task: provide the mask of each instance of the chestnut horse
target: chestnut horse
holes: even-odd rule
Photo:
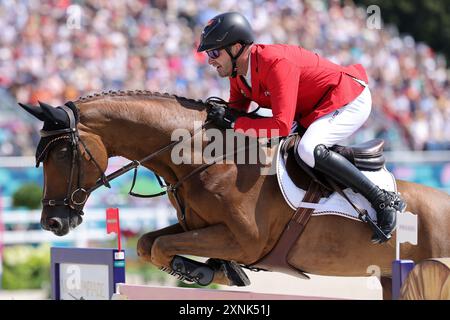
[[[131,160],[138,160],[172,143],[171,135],[174,130],[183,128],[192,132],[194,121],[205,122],[207,117],[207,106],[203,102],[145,91],[121,91],[98,94],[75,100],[78,133],[80,140],[78,161],[73,155],[74,151],[66,140],[69,126],[60,109],[43,104],[39,107],[21,106],[44,122],[44,135],[37,155],[44,163],[44,205],[41,218],[42,227],[60,236],[65,235],[82,221],[80,213],[86,199],[77,200],[73,206],[65,205],[70,194],[75,199],[89,196],[85,190],[93,187],[106,169],[110,157],[121,156]],[[245,265],[251,265],[266,255],[273,247],[293,213],[281,194],[275,175],[261,175],[261,164],[232,164],[213,164],[191,176],[178,186],[177,201],[171,192],[168,198],[177,209],[179,223],[142,235],[137,246],[138,256],[164,270],[171,270],[171,263],[176,255],[188,255],[221,259]],[[372,232],[367,224],[336,216],[313,216],[290,252],[288,260],[291,265],[310,274],[333,276],[368,276],[369,266],[379,266],[384,299],[390,296],[391,263],[395,258],[395,235],[385,244],[371,244],[370,237]],[[450,256],[450,195],[423,185],[397,180],[398,190],[407,202],[408,210],[418,215],[419,226],[418,245],[414,246],[407,243],[401,245],[402,258],[418,261],[428,258]],[[173,185],[200,166],[199,164],[173,164],[170,150],[161,153],[141,164],[161,176],[169,185]],[[213,282],[228,285],[234,284],[220,268],[214,272]],[[178,204],[184,207],[184,218]]]

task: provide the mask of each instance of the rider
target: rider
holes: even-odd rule
[[[236,12],[227,12],[216,16],[209,21],[202,32],[198,52],[206,51],[209,64],[216,68],[220,77],[229,77],[230,85],[230,106],[241,111],[247,111],[251,101],[272,109],[273,117],[252,119],[244,116],[236,117],[225,107],[214,105],[209,112],[208,118],[221,128],[239,130],[250,135],[263,136],[284,136],[288,136],[295,119],[306,130],[298,146],[297,151],[301,159],[309,166],[331,177],[340,183],[355,190],[367,198],[377,213],[377,220],[380,228],[388,237],[396,228],[396,211],[405,211],[406,204],[398,194],[380,189],[343,156],[328,148],[348,137],[358,129],[369,117],[372,102],[366,73],[362,65],[358,64],[345,67],[335,64],[312,52],[298,46],[254,44],[254,36],[251,26],[244,16]],[[374,233],[371,240],[376,243],[384,241]]]

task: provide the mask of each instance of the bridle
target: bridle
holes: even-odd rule
[[[131,187],[129,194],[136,197],[149,198],[160,196],[165,194],[171,192],[181,212],[181,220],[185,220],[185,210],[177,194],[178,189],[185,181],[231,154],[224,154],[218,157],[212,162],[203,164],[181,178],[175,184],[169,185],[163,184],[160,177],[155,173],[159,183],[163,191],[149,195],[143,195],[137,194],[132,191],[135,185],[137,173],[137,168],[143,163],[171,149],[177,144],[191,140],[196,134],[204,129],[210,122],[209,120],[205,121],[186,141],[181,138],[177,141],[174,141],[152,153],[140,160],[133,160],[128,164],[106,176],[105,172],[101,168],[79,135],[76,118],[74,113],[77,108],[74,103],[70,101],[61,107],[68,115],[70,124],[69,128],[53,130],[41,130],[40,134],[42,138],[50,137],[54,137],[51,141],[46,144],[43,150],[36,158],[37,162],[37,166],[48,151],[50,146],[54,143],[61,140],[69,140],[72,152],[70,175],[68,187],[65,198],[61,200],[57,199],[43,199],[42,203],[44,207],[56,207],[60,206],[72,208],[79,215],[83,215],[82,207],[86,202],[90,194],[95,190],[102,186],[111,187],[109,182],[131,170],[135,170]],[[101,174],[100,179],[90,189],[85,189],[81,187],[82,177],[80,143],[81,143],[89,157],[89,161],[93,163]],[[227,106],[233,102],[226,102],[219,98],[215,97],[209,97],[206,102],[209,103],[219,103]],[[78,165],[77,188],[73,191],[71,191],[76,165]],[[231,153],[235,154],[241,150],[237,149]],[[258,109],[248,114],[254,114]],[[81,200],[76,199],[79,195]]]
[[[111,187],[109,182],[133,169],[135,170],[132,185],[129,194],[138,197],[148,198],[160,196],[168,192],[172,192],[181,211],[181,218],[184,220],[185,215],[184,208],[181,204],[177,194],[178,187],[189,178],[215,163],[204,164],[195,169],[172,185],[164,185],[159,176],[155,174],[164,191],[149,195],[141,195],[132,192],[136,181],[137,169],[143,163],[155,157],[172,148],[177,144],[183,142],[182,138],[167,145],[140,160],[134,160],[121,168],[113,172],[107,176],[95,159],[87,146],[80,137],[78,132],[76,118],[73,110],[76,110],[76,106],[72,102],[68,102],[61,107],[68,115],[70,124],[69,128],[53,130],[41,130],[40,134],[42,138],[55,137],[47,143],[40,154],[36,156],[37,166],[44,157],[53,143],[63,140],[68,140],[70,144],[72,153],[70,175],[68,187],[65,198],[61,200],[44,198],[42,201],[43,207],[68,207],[76,211],[77,214],[83,215],[82,207],[86,202],[90,194],[95,190],[102,186]],[[101,174],[101,178],[90,189],[85,189],[81,187],[82,176],[80,143],[82,144],[86,152],[89,156],[89,161],[93,162],[96,167]],[[78,166],[77,186],[75,190],[71,192],[76,165]],[[206,121],[189,139],[190,139],[207,125],[210,121]],[[66,106],[70,104],[72,108]]]
[[[89,161],[93,162],[97,169],[100,171],[102,184],[110,188],[110,184],[104,172],[91,153],[84,142],[80,138],[76,124],[76,119],[73,110],[64,104],[61,108],[67,113],[70,123],[69,128],[53,130],[41,130],[39,135],[43,138],[54,137],[51,141],[47,143],[41,154],[37,156],[37,166],[43,156],[47,153],[50,146],[54,143],[63,140],[68,140],[70,143],[72,153],[71,162],[71,166],[68,187],[65,198],[61,200],[55,199],[48,199],[44,198],[42,201],[43,206],[53,207],[62,206],[67,206],[74,210],[81,215],[83,214],[81,210],[87,199],[92,189],[87,190],[81,187],[82,176],[81,163],[81,153],[79,143],[81,143],[86,152],[89,156]],[[74,176],[76,165],[78,165],[77,186],[75,190],[71,191],[72,185],[74,180]],[[81,200],[78,199],[79,196]]]

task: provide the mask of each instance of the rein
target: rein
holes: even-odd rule
[[[40,133],[41,137],[56,137],[45,146],[43,151],[37,158],[38,163],[45,154],[52,143],[61,140],[69,140],[72,150],[72,156],[69,182],[66,196],[63,200],[53,199],[42,199],[43,206],[57,207],[55,206],[67,206],[77,211],[78,214],[82,215],[81,206],[83,206],[92,192],[102,186],[111,187],[109,182],[134,169],[133,179],[129,194],[136,197],[149,198],[160,196],[170,192],[174,195],[178,205],[182,213],[182,221],[185,217],[185,213],[178,197],[177,190],[183,183],[196,174],[216,163],[221,157],[214,159],[213,163],[204,164],[194,170],[180,179],[174,185],[164,185],[160,177],[156,174],[159,184],[164,190],[158,193],[149,195],[141,195],[133,192],[137,176],[137,169],[143,163],[164,153],[183,141],[182,138],[169,144],[139,160],[134,160],[117,170],[106,176],[104,171],[100,167],[87,146],[80,137],[76,124],[75,114],[73,110],[65,105],[62,108],[68,115],[70,123],[70,128],[47,131],[41,129]],[[97,181],[95,185],[88,189],[81,188],[81,183],[82,179],[80,142],[89,156],[89,161],[92,161],[101,174],[101,178]],[[71,193],[71,189],[74,179],[75,168],[78,164],[77,188]],[[194,132],[186,142],[191,140],[197,133],[203,130],[211,121],[205,121],[201,127]],[[216,100],[215,103],[222,103]],[[81,200],[76,199],[80,196]],[[226,153],[223,157],[227,156]]]
[[[136,194],[132,191],[134,188],[137,176],[137,169],[145,162],[171,149],[184,140],[181,138],[177,141],[175,141],[139,160],[134,160],[105,177],[104,181],[100,180],[92,187],[85,191],[89,194],[100,187],[106,185],[105,181],[109,186],[109,182],[131,170],[134,169],[133,179],[129,194],[136,197],[145,198],[151,198],[160,196],[170,192],[174,195],[181,212],[181,219],[185,220],[185,211],[179,199],[177,192],[179,186],[191,177],[215,163],[202,165],[180,179],[173,185],[164,185],[159,175],[155,174],[160,185],[164,190],[158,193],[147,195]],[[196,134],[204,129],[211,121],[206,121],[198,130],[194,131],[193,135],[185,141],[190,141]]]

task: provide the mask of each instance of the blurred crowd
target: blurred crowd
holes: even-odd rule
[[[39,124],[26,117],[5,117],[6,112],[23,112],[14,105],[6,108],[3,97],[9,95],[18,101],[36,104],[38,100],[57,105],[90,93],[119,89],[130,90],[139,89],[166,92],[197,99],[204,99],[213,95],[228,98],[228,81],[217,76],[214,69],[208,66],[205,54],[195,52],[202,28],[211,17],[225,11],[239,11],[248,17],[255,30],[258,43],[286,43],[300,45],[340,64],[360,63],[366,67],[373,99],[372,117],[352,138],[357,142],[377,137],[386,139],[386,150],[437,150],[450,149],[450,104],[449,73],[445,59],[423,43],[416,43],[412,37],[400,35],[394,26],[382,25],[380,29],[370,29],[367,24],[368,14],[365,8],[358,8],[351,2],[316,0],[275,0],[271,1],[253,0],[128,0],[118,1],[100,0],[84,1],[56,0],[48,1],[26,0],[2,0],[0,6],[0,88],[4,89],[0,94],[0,155],[33,155]]]

